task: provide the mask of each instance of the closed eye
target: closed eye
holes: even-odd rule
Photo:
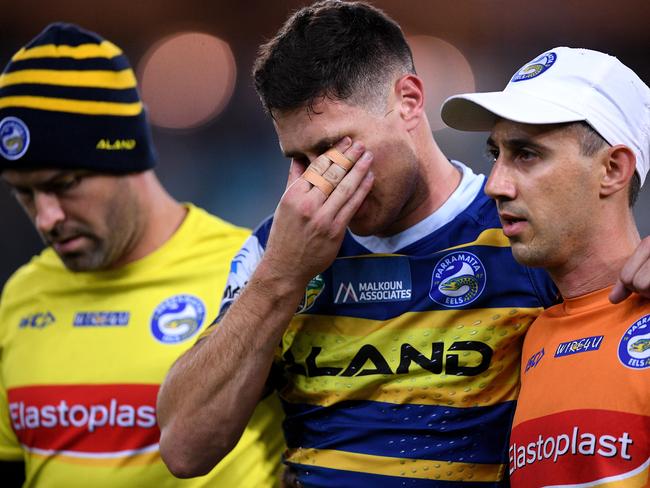
[[[518,149],[517,149],[514,155],[516,159],[525,162],[533,160],[539,156],[536,152],[529,150],[525,148],[520,148]]]
[[[485,149],[484,154],[484,156],[488,162],[493,163],[498,159],[499,155],[499,151],[496,147],[490,146],[489,146]]]

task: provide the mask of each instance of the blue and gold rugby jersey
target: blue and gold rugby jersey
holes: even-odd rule
[[[496,486],[507,477],[508,435],[518,391],[520,356],[524,332],[537,315],[555,300],[555,289],[545,273],[522,267],[514,261],[507,239],[502,233],[494,203],[482,193],[483,178],[459,163],[455,163],[463,172],[462,183],[442,208],[407,231],[386,239],[347,234],[336,260],[327,270],[310,281],[297,314],[287,328],[275,359],[276,381],[286,415],[284,428],[288,449],[284,457],[304,486],[329,487],[379,486],[383,487],[456,486]],[[221,310],[222,315],[242,289],[263,254],[271,226],[270,218],[254,232],[233,262]]]

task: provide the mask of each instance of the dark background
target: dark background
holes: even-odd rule
[[[273,35],[290,12],[307,3],[302,1],[146,0],[0,1],[0,65],[4,65],[11,55],[52,21],[74,22],[99,33],[122,48],[141,75],[140,63],[150,48],[162,38],[183,31],[196,31],[213,35],[228,43],[235,60],[237,75],[232,96],[223,110],[210,121],[194,129],[153,129],[159,156],[158,175],[172,194],[180,200],[191,201],[236,224],[252,227],[272,211],[284,188],[288,163],[280,153],[272,125],[263,112],[252,87],[250,71],[259,44]],[[544,1],[484,0],[374,0],[373,4],[383,9],[398,21],[408,36],[432,36],[452,45],[463,55],[472,70],[476,89],[480,91],[501,90],[519,66],[549,48],[562,45],[600,50],[616,56],[635,71],[646,83],[650,83],[650,63],[648,56],[650,45],[650,3],[646,0],[548,0]],[[0,190],[0,286],[14,270],[42,247],[36,232],[6,189]],[[464,161],[478,171],[486,173],[490,169],[483,155],[486,133],[469,134],[444,128],[433,131],[446,156]],[[430,73],[426,89],[437,106],[438,97],[471,89],[462,78],[462,66],[455,70],[439,64],[427,69],[425,55],[416,59],[416,68]],[[650,233],[650,192],[643,189],[635,211],[642,237]],[[188,82],[173,94],[177,102],[197,95],[197,90]],[[199,64],[183,71],[190,81],[205,74],[205,66]],[[438,118],[432,107],[429,118]],[[187,104],[203,102],[188,99]]]

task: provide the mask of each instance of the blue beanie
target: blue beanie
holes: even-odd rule
[[[95,34],[71,24],[53,23],[14,55],[0,76],[0,169],[35,169],[39,168],[80,169],[112,173],[138,172],[152,168],[156,161],[150,130],[145,110],[137,92],[137,82],[127,58],[117,46]]]

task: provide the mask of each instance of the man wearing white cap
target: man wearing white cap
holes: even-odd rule
[[[626,297],[617,278],[622,271],[623,281],[647,281],[648,270],[625,263],[641,241],[630,209],[648,172],[650,153],[650,89],[636,74],[612,56],[590,50],[559,47],[546,52],[519,69],[503,92],[458,95],[444,102],[442,117],[453,128],[468,130],[492,130],[487,145],[495,163],[484,191],[497,202],[500,219],[516,260],[525,265],[546,268],[560,290],[564,302],[544,311],[529,329],[523,348],[520,394],[508,451],[512,486],[601,486],[616,482],[631,486],[648,486],[650,454],[650,301],[635,295]]]

